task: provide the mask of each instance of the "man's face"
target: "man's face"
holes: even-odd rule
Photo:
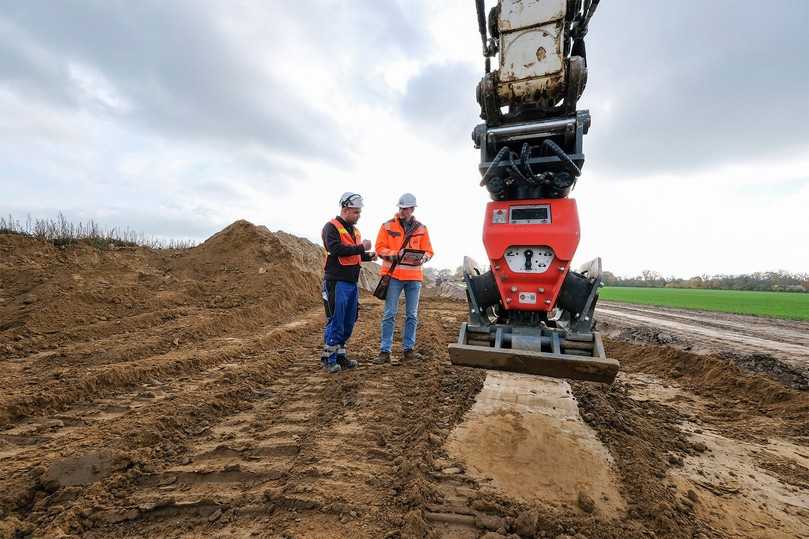
[[[343,208],[341,211],[341,216],[347,223],[352,224],[356,224],[360,218],[361,212],[361,208]]]
[[[400,208],[398,212],[398,215],[400,219],[404,220],[408,220],[412,217],[415,208],[411,207],[407,208]]]

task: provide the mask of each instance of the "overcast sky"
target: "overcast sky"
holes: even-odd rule
[[[47,217],[60,211],[72,219],[91,219],[160,237],[202,240],[240,217],[317,240],[322,224],[334,214],[342,191],[362,192],[367,204],[359,227],[373,239],[381,222],[394,214],[397,197],[407,190],[419,197],[417,217],[429,227],[437,255],[431,265],[455,268],[466,254],[485,260],[480,236],[487,193],[478,184],[477,159],[469,134],[479,120],[474,88],[483,71],[474,5],[470,0],[176,1],[88,1],[0,0],[0,215]],[[589,82],[579,107],[592,111],[592,129],[585,139],[586,167],[573,195],[578,200],[583,234],[576,262],[601,255],[606,268],[626,276],[647,269],[682,276],[774,270],[809,271],[809,1],[603,0],[592,22],[588,42]]]

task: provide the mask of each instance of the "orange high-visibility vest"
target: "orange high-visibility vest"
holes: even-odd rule
[[[375,246],[376,253],[383,259],[382,275],[389,274],[392,262],[384,257],[395,257],[402,248],[406,234],[399,221],[398,216],[386,222],[380,227]],[[426,251],[427,256],[431,258],[434,254],[427,229],[423,224],[417,222],[407,247],[413,249]],[[405,281],[423,281],[423,274],[421,266],[408,266],[397,264],[391,275],[394,279]]]
[[[334,225],[339,234],[342,245],[355,246],[361,244],[361,235],[359,230],[355,225],[354,230],[355,236],[353,237],[340,221],[335,218],[329,222]],[[361,262],[361,255],[339,256],[338,258],[339,263],[344,266],[359,265]]]

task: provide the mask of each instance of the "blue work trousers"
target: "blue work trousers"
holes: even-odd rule
[[[324,302],[328,316],[324,332],[324,342],[329,353],[326,362],[330,364],[337,361],[338,350],[342,349],[343,355],[345,345],[351,336],[358,314],[358,301],[359,295],[357,283],[353,283],[345,281],[324,281],[322,289]]]
[[[416,342],[416,334],[418,319],[418,308],[421,285],[421,281],[403,281],[391,278],[386,298],[381,328],[381,351],[386,352],[391,351],[396,318],[400,295],[404,290],[406,314],[404,328],[403,351],[413,350]]]

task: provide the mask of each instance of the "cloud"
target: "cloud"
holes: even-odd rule
[[[580,105],[591,108],[593,124],[585,146],[591,166],[634,177],[669,170],[693,170],[754,156],[781,159],[809,146],[809,71],[806,67],[809,44],[805,26],[809,18],[809,3],[797,1],[739,3],[731,0],[711,2],[637,2],[617,0],[601,4],[592,22],[588,42],[589,83]]]
[[[405,93],[401,101],[401,113],[404,119],[417,129],[443,144],[457,145],[463,143],[472,146],[470,135],[475,124],[479,122],[478,115],[479,110],[475,98],[476,85],[481,76],[471,65],[463,63],[429,64],[408,82]]]
[[[233,43],[216,21],[216,12],[196,3],[182,2],[61,2],[57,3],[33,1],[8,5],[0,16],[0,46],[13,52],[1,65],[0,84],[21,94],[34,93],[54,105],[79,107],[79,96],[87,94],[93,79],[104,82],[104,93],[130,105],[121,112],[136,126],[145,127],[162,136],[262,146],[269,151],[305,155],[310,158],[341,159],[339,131],[330,117],[299,98],[270,65],[257,67],[250,55],[261,53]]]

